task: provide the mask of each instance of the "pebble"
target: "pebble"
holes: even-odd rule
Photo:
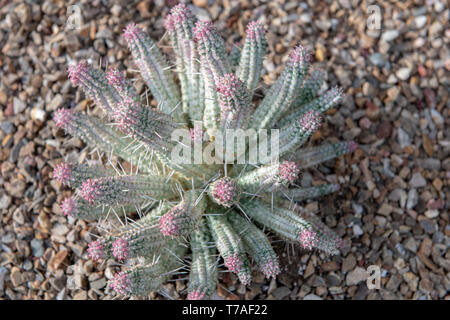
[[[370,62],[379,67],[381,67],[385,65],[386,61],[383,54],[377,52],[372,54],[369,56]]]
[[[422,15],[423,16],[419,16],[415,17],[414,22],[415,22],[415,26],[418,30],[419,29],[423,28],[427,21],[427,17]]]
[[[277,300],[281,300],[285,297],[289,295],[291,291],[288,287],[284,286],[283,286],[275,289],[272,293],[272,294]]]
[[[43,241],[40,239],[34,239],[30,242],[30,246],[32,250],[33,256],[37,257],[41,257],[44,253]]]
[[[388,30],[382,33],[381,39],[388,42],[396,39],[399,35],[399,31],[397,30]]]
[[[411,180],[409,181],[409,185],[413,188],[417,188],[426,186],[426,180],[425,180],[420,172],[417,172],[413,174]]]
[[[401,80],[405,81],[409,79],[411,72],[411,70],[412,69],[404,67],[406,68],[401,68],[396,72],[396,76]]]
[[[408,192],[408,196],[407,200],[406,207],[408,210],[412,209],[417,205],[419,200],[418,193],[416,189],[410,189]]]
[[[13,104],[14,114],[18,114],[22,113],[25,109],[26,107],[26,105],[23,101],[16,97],[14,97],[13,100]]]
[[[12,122],[8,121],[4,121],[0,123],[0,129],[6,134],[11,134],[13,131],[14,130],[14,126]]]
[[[398,128],[397,133],[398,142],[400,145],[400,146],[402,149],[411,144],[411,139],[407,133],[406,132],[406,131],[401,128]]]
[[[323,300],[322,298],[314,294],[310,294],[306,295],[303,299],[304,300]]]
[[[12,201],[12,198],[6,194],[2,194],[4,195],[0,196],[0,210],[8,208]]]
[[[356,268],[347,274],[346,281],[346,285],[348,286],[352,286],[357,284],[363,281],[367,280],[367,279],[369,275],[365,269],[360,267],[358,267]]]

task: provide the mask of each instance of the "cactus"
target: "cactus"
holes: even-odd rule
[[[306,250],[317,249],[329,254],[336,254],[343,242],[314,215],[304,213],[296,203],[340,190],[337,184],[325,184],[303,189],[295,184],[302,170],[353,151],[358,147],[355,142],[342,142],[305,148],[301,148],[321,125],[323,113],[338,104],[344,93],[335,87],[319,97],[325,71],[313,70],[309,76],[310,52],[300,44],[290,52],[284,71],[259,104],[254,107],[252,97],[260,78],[266,45],[265,32],[261,23],[253,21],[247,26],[245,42],[240,53],[227,53],[225,43],[210,21],[197,21],[183,2],[171,9],[164,24],[175,53],[175,73],[170,70],[168,62],[153,40],[133,22],[125,28],[123,35],[139,70],[157,104],[156,108],[145,105],[133,85],[119,69],[111,68],[106,72],[91,67],[84,61],[69,67],[69,77],[74,85],[79,87],[107,114],[103,119],[66,109],[58,109],[53,116],[56,126],[103,152],[129,162],[138,170],[127,173],[115,169],[111,160],[108,167],[60,163],[55,166],[53,176],[55,180],[76,190],[75,195],[61,201],[62,213],[76,218],[94,220],[121,219],[122,225],[114,227],[89,245],[88,254],[93,260],[114,259],[124,268],[110,281],[109,288],[124,296],[147,295],[158,288],[173,275],[190,263],[187,299],[208,299],[215,292],[218,279],[218,270],[222,265],[237,276],[244,286],[251,283],[253,262],[267,278],[278,276],[281,268],[267,236],[262,230],[268,230]],[[220,143],[227,145],[227,131],[241,129],[258,130],[279,128],[279,162],[263,163],[214,162],[225,158],[216,151],[210,152],[212,161],[175,161],[173,157],[174,151],[187,146],[199,146],[202,151]],[[175,139],[172,134],[179,129],[188,131],[186,139]],[[250,144],[244,144],[244,151],[248,151]],[[137,211],[139,217],[130,224]],[[191,259],[185,259],[190,251]]]

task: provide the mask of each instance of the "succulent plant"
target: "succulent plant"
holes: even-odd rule
[[[198,21],[184,3],[172,8],[165,20],[165,27],[175,54],[175,73],[154,41],[134,23],[128,24],[123,34],[136,65],[156,102],[156,107],[150,107],[122,71],[110,67],[106,72],[91,67],[83,61],[69,67],[68,75],[74,85],[80,87],[106,114],[102,119],[68,109],[60,109],[53,115],[56,126],[94,147],[131,163],[131,172],[116,170],[111,163],[108,167],[61,163],[54,168],[54,179],[76,189],[75,195],[61,202],[62,212],[75,218],[110,222],[111,229],[89,245],[88,254],[93,260],[116,259],[123,269],[110,282],[110,287],[120,295],[133,296],[147,295],[176,274],[189,272],[188,299],[207,299],[215,292],[221,263],[245,285],[251,284],[253,264],[268,278],[276,277],[282,268],[264,230],[268,230],[308,250],[318,249],[328,254],[336,254],[343,241],[315,216],[302,209],[298,202],[340,190],[337,184],[323,184],[303,189],[295,184],[303,169],[355,150],[357,146],[353,141],[302,148],[321,123],[321,114],[338,104],[344,94],[336,87],[319,95],[326,74],[319,70],[310,71],[310,52],[299,44],[289,55],[283,72],[261,100],[253,97],[260,79],[266,46],[264,26],[255,20],[247,25],[245,42],[240,52],[228,52],[224,41],[209,21]],[[279,161],[261,163],[174,161],[172,152],[182,144],[198,144],[203,150],[217,142],[227,143],[227,130],[253,130],[257,132],[276,128],[279,136],[278,152]],[[175,130],[187,130],[189,141],[173,139]],[[121,220],[120,227],[111,219]],[[215,159],[224,160],[217,152]],[[244,143],[244,151],[248,151],[249,145]],[[230,153],[237,154],[240,150],[233,149]]]

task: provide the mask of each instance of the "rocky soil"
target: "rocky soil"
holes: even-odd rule
[[[302,184],[309,185],[322,181],[341,182],[343,187],[340,193],[303,204],[318,215],[346,240],[347,244],[338,256],[326,257],[317,252],[308,253],[274,239],[284,270],[276,280],[268,281],[259,273],[255,273],[253,284],[246,288],[238,284],[234,275],[223,273],[215,299],[450,299],[450,234],[449,217],[450,145],[449,114],[450,28],[448,3],[443,0],[371,1],[349,0],[267,1],[247,0],[195,1],[197,14],[203,19],[212,19],[230,46],[242,40],[246,23],[259,18],[267,25],[269,49],[264,65],[262,91],[272,83],[281,70],[287,52],[300,41],[314,52],[314,66],[328,71],[328,87],[336,85],[343,87],[347,95],[341,106],[328,112],[325,123],[311,142],[355,139],[361,146],[356,152],[303,173]],[[106,284],[118,268],[112,263],[96,264],[87,258],[87,244],[98,231],[95,224],[64,217],[57,203],[72,192],[51,179],[53,167],[64,158],[76,161],[97,157],[80,140],[67,138],[52,122],[52,114],[58,107],[73,107],[92,110],[92,103],[71,85],[66,74],[67,64],[81,58],[100,65],[113,64],[123,69],[131,65],[130,55],[120,34],[127,22],[137,21],[157,40],[164,34],[163,19],[176,0],[134,1],[76,1],[44,0],[40,2],[0,0],[0,171],[0,299],[114,299]],[[150,297],[157,299],[185,299],[186,282],[180,280],[170,282],[159,292],[152,293]],[[380,266],[381,289],[368,289],[365,279],[369,265]],[[372,3],[380,7],[381,31],[367,28],[368,6]],[[68,5],[80,4],[82,19],[80,29],[67,29],[69,18]]]

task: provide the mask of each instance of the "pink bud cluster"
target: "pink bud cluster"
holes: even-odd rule
[[[130,23],[124,28],[123,32],[123,36],[127,42],[129,42],[133,41],[139,37],[141,35],[142,31],[135,23]]]
[[[311,250],[316,244],[317,242],[317,233],[313,231],[306,229],[302,231],[299,236],[300,245],[305,249]]]
[[[232,272],[238,274],[240,271],[242,267],[243,262],[241,258],[239,257],[238,253],[234,253],[234,254],[224,259],[224,265]]]
[[[295,49],[291,51],[289,55],[289,63],[290,63],[294,66],[298,66],[302,65],[307,64],[310,62],[311,56],[310,58],[310,53],[307,49],[300,45],[298,45],[298,46],[294,48]]]
[[[73,111],[69,109],[59,108],[54,114],[53,119],[57,127],[67,130],[71,127],[71,123],[73,118]]]
[[[213,26],[211,21],[198,21],[195,26],[194,31],[194,40],[201,41],[201,40],[205,40],[209,34],[210,34],[213,29]]]
[[[161,232],[164,236],[175,236],[179,235],[181,227],[180,223],[183,221],[179,218],[185,215],[185,211],[183,207],[179,205],[177,205],[170,210],[160,218],[159,223],[159,228]]]
[[[80,194],[82,198],[83,198],[91,204],[102,194],[102,184],[100,180],[96,179],[86,179],[88,180],[84,181],[80,188]]]
[[[319,112],[312,110],[304,115],[300,120],[300,125],[303,130],[308,131],[314,131],[318,129],[320,127],[322,118]]]
[[[267,279],[271,278],[271,277],[275,278],[281,271],[278,263],[275,261],[271,260],[265,263],[261,266],[261,270]]]
[[[289,161],[284,161],[279,165],[278,170],[278,174],[279,176],[284,182],[292,184],[298,177],[299,173],[300,173],[300,169],[295,162]]]
[[[69,78],[75,86],[78,85],[84,74],[88,73],[88,66],[86,61],[82,61],[77,64],[71,65],[68,68],[68,76]]]
[[[199,289],[195,289],[195,290],[190,291],[187,296],[187,300],[201,300],[205,299],[205,293],[203,291]]]
[[[164,27],[168,30],[170,31],[175,29],[178,25],[180,25],[186,21],[191,15],[191,13],[189,9],[186,5],[185,3],[180,3],[172,8],[166,18],[164,22]]]
[[[90,258],[95,261],[98,261],[104,257],[105,249],[104,243],[102,241],[98,240],[89,243],[87,251]]]
[[[211,184],[210,189],[210,193],[214,201],[219,204],[225,207],[231,207],[233,204],[238,202],[240,197],[240,190],[239,186],[235,182],[235,181],[228,177],[224,177]]]
[[[264,35],[265,31],[264,27],[262,23],[258,21],[251,21],[253,22],[249,22],[246,28],[246,34],[247,38],[252,39],[256,39]]]
[[[72,175],[71,170],[71,165],[68,163],[63,162],[55,166],[54,170],[53,171],[53,178],[59,182],[64,184],[68,182],[71,178]]]
[[[119,238],[112,243],[112,253],[113,255],[118,261],[123,262],[128,258],[129,252],[129,247],[127,239]]]
[[[61,202],[60,207],[61,210],[65,217],[66,216],[70,216],[76,209],[76,202],[74,198],[73,197],[70,197],[66,198]]]
[[[241,83],[237,77],[232,73],[229,73],[224,75],[224,76],[219,78],[216,89],[217,91],[226,97],[231,97],[235,95],[237,91],[241,88]]]
[[[119,272],[121,273],[117,273],[111,281],[109,285],[111,289],[112,289],[119,294],[126,295],[131,291],[132,283],[128,273],[124,272]]]

